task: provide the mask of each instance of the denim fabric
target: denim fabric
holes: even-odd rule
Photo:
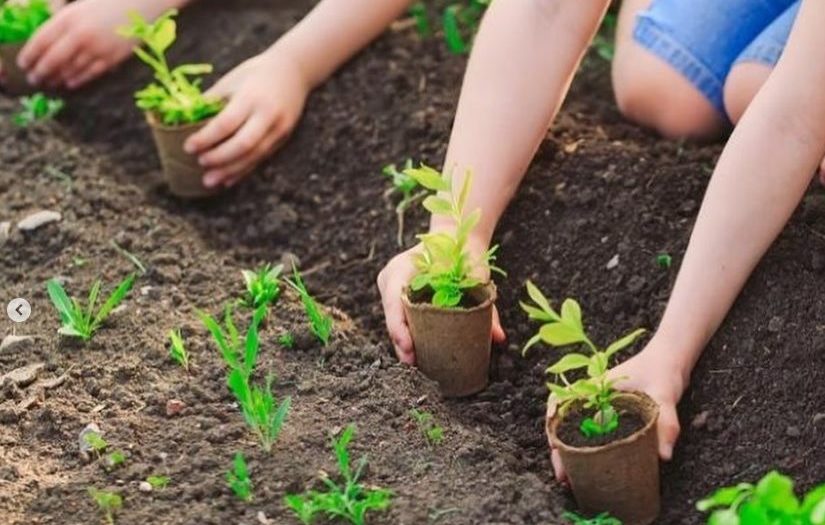
[[[677,70],[703,94],[722,115],[726,115],[723,99],[724,82],[733,65],[740,62],[759,62],[772,66],[776,64],[786,43],[799,8],[800,0],[653,0],[649,8],[638,15],[634,32],[634,40]]]

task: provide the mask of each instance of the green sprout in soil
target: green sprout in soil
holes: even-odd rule
[[[464,54],[469,52],[473,38],[478,30],[482,17],[492,0],[463,0],[451,4],[446,7],[442,15],[442,27],[445,41],[449,50],[456,54]],[[415,22],[419,35],[426,38],[433,34],[427,7],[424,1],[419,1],[412,5],[409,11]]]
[[[303,280],[296,267],[293,270],[293,279],[286,279],[286,281],[299,295],[310,323],[310,330],[324,346],[328,344],[332,333],[333,325],[333,321],[331,317],[323,312],[321,308],[315,300],[309,293]]]
[[[610,12],[605,15],[601,26],[593,41],[592,46],[595,50],[598,56],[608,62],[612,62],[615,54],[615,37],[617,22],[617,14]]]
[[[564,519],[568,520],[571,525],[622,525],[622,522],[618,518],[611,517],[609,513],[603,513],[591,518],[586,518],[572,512],[566,512],[562,515]]]
[[[144,264],[134,254],[122,247],[116,242],[113,239],[110,244],[114,250],[132,264],[138,271],[140,275],[144,275],[148,272]]]
[[[410,411],[410,415],[416,423],[420,431],[430,445],[439,445],[444,440],[444,430],[434,419],[433,415],[429,412],[413,408]]]
[[[534,345],[540,342],[557,347],[583,343],[591,355],[568,353],[547,369],[548,373],[556,375],[559,383],[548,383],[548,387],[559,403],[559,412],[562,416],[573,404],[581,404],[585,410],[594,410],[593,416],[583,419],[580,428],[582,434],[588,438],[610,434],[619,427],[619,415],[612,404],[617,394],[615,387],[617,380],[608,379],[609,360],[613,355],[632,344],[646,330],[637,329],[609,345],[606,349],[601,350],[588,338],[583,325],[581,308],[575,300],[569,298],[562,303],[560,314],[554,310],[547,299],[533,283],[528,280],[527,291],[535,305],[520,303],[531,319],[544,323],[537,334],[528,341],[523,350],[524,354]],[[565,374],[578,369],[586,369],[586,377],[571,383]]]
[[[30,0],[26,2],[0,2],[0,44],[15,43],[21,43],[27,41],[36,31],[42,25],[51,17],[51,8],[46,0]]]
[[[253,486],[249,475],[249,471],[243,453],[237,452],[234,457],[232,470],[228,471],[226,475],[226,480],[229,487],[238,499],[245,502],[250,502],[253,498],[252,492]]]
[[[94,487],[88,487],[88,492],[102,513],[107,523],[111,525],[115,525],[115,514],[122,506],[123,499],[118,493],[100,490]]]
[[[240,406],[246,422],[258,438],[264,450],[269,453],[277,440],[289,410],[292,398],[286,397],[279,405],[272,391],[273,376],[267,376],[265,387],[261,388],[250,383],[249,377],[244,375],[241,370],[235,369],[230,372],[228,380],[228,386],[236,398]]]
[[[432,34],[432,29],[429,18],[426,4],[422,1],[417,1],[409,9],[409,13],[415,22],[417,31],[421,37],[426,38],[430,37]]]
[[[119,34],[124,37],[138,39],[142,45],[134,47],[134,53],[154,71],[155,82],[136,93],[135,98],[139,108],[156,116],[165,125],[178,125],[199,122],[215,115],[223,108],[223,101],[205,98],[200,88],[201,80],[193,77],[211,73],[213,69],[210,64],[184,64],[171,69],[166,57],[166,52],[176,40],[176,24],[173,18],[178,12],[174,9],[163,13],[154,23],[149,23],[136,12],[130,13],[131,25],[120,29]]]
[[[96,455],[99,459],[108,446],[108,442],[97,432],[87,432],[83,437],[83,439],[90,449],[95,452]]]
[[[97,302],[102,283],[99,279],[94,283],[89,293],[85,309],[77,299],[69,297],[62,285],[57,279],[51,279],[47,284],[47,290],[52,302],[59,313],[62,325],[58,333],[69,336],[78,337],[86,341],[90,340],[94,334],[102,325],[111,313],[124,299],[134,284],[135,276],[131,274],[119,284],[100,308],[96,310]]]
[[[288,349],[292,349],[295,345],[294,337],[291,332],[287,332],[279,336],[278,341],[281,345]]]
[[[111,471],[122,465],[126,461],[126,457],[124,452],[118,450],[113,452],[109,454],[105,457],[105,468],[107,471]]]
[[[251,308],[258,308],[264,306],[268,306],[275,303],[279,297],[281,292],[280,283],[280,276],[283,270],[283,265],[272,266],[267,264],[255,271],[247,270],[243,270],[242,273],[247,289],[246,296],[243,301],[245,305]]]
[[[413,168],[413,163],[410,158],[406,162],[403,170],[399,171],[394,163],[384,167],[382,173],[390,179],[391,186],[384,195],[389,198],[392,194],[401,194],[401,199],[395,209],[397,217],[398,228],[397,229],[397,243],[399,247],[403,246],[404,224],[406,210],[408,210],[414,203],[423,198],[429,193],[426,189],[421,190],[421,187],[417,180],[404,172]]]
[[[737,485],[720,489],[710,496],[697,503],[697,509],[702,512],[712,512],[708,521],[708,525],[825,525],[825,484],[813,489],[800,500],[794,492],[794,483],[790,478],[772,470],[755,485],[748,483],[741,483]]]
[[[311,490],[303,494],[285,496],[285,503],[297,516],[304,525],[312,523],[319,515],[323,515],[330,520],[339,519],[347,521],[354,525],[364,525],[367,512],[385,510],[391,505],[392,491],[365,486],[359,481],[367,464],[366,456],[361,458],[355,470],[352,469],[348,447],[355,434],[355,425],[349,425],[332,445],[336,457],[341,480],[340,484],[327,477],[321,478],[329,491],[323,492]]]
[[[179,364],[186,372],[190,372],[190,363],[189,354],[185,347],[180,329],[176,329],[174,330],[170,330],[169,335],[170,341],[169,354],[172,360]]]
[[[657,255],[656,260],[657,265],[661,268],[666,269],[670,268],[672,265],[672,256],[666,253],[661,254]]]
[[[170,482],[170,478],[167,476],[163,476],[153,475],[146,478],[146,482],[155,490],[162,490],[166,488]]]
[[[203,312],[198,312],[199,317],[211,334],[217,345],[224,361],[231,370],[239,370],[246,379],[251,375],[256,365],[260,342],[258,330],[261,322],[266,313],[264,307],[256,310],[242,345],[239,333],[232,318],[233,310],[231,305],[226,305],[223,327],[211,316]]]
[[[21,111],[14,115],[13,120],[16,125],[22,127],[27,127],[35,122],[52,119],[62,110],[65,104],[62,99],[53,99],[46,96],[42,93],[37,93],[29,97],[22,97],[20,100],[22,107]]]
[[[426,289],[432,290],[432,304],[439,307],[450,308],[459,306],[466,291],[482,284],[473,274],[495,272],[504,275],[504,272],[493,264],[498,246],[493,247],[482,255],[478,261],[472,261],[467,246],[470,234],[481,218],[481,210],[476,210],[465,216],[465,208],[472,182],[472,175],[468,171],[458,196],[453,190],[452,178],[422,164],[421,168],[405,170],[406,174],[418,181],[421,185],[430,190],[441,192],[441,195],[432,195],[423,200],[423,205],[432,215],[446,215],[455,222],[455,233],[438,232],[417,235],[424,249],[416,255],[415,262],[417,274],[410,283],[410,288],[416,292]]]

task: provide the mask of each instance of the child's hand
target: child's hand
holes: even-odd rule
[[[396,256],[382,269],[377,278],[377,283],[382,299],[387,329],[399,360],[403,363],[410,364],[415,364],[415,356],[412,338],[407,323],[401,298],[403,289],[407,286],[415,274],[414,255],[422,248],[418,245]],[[493,315],[492,339],[499,344],[506,339],[505,333],[502,328],[497,310],[494,308]],[[470,248],[473,254],[483,253],[486,248],[476,243],[477,248]],[[489,275],[481,276],[485,280]],[[469,244],[474,245],[472,239]]]
[[[200,164],[205,168],[204,183],[207,187],[232,186],[253,170],[256,165],[285,142],[301,115],[310,89],[297,64],[288,56],[273,49],[246,61],[234,69],[216,83],[206,94],[213,97],[227,99],[227,105],[213,120],[186,142],[185,147],[187,152],[198,155]]]
[[[616,385],[619,389],[627,391],[634,390],[644,392],[659,404],[660,413],[657,425],[660,458],[668,462],[672,457],[674,447],[680,432],[680,426],[676,406],[687,386],[688,376],[681,368],[668,359],[672,349],[664,346],[654,336],[643,351],[609,371],[612,378],[625,378]],[[552,450],[552,463],[557,479],[564,484],[568,481],[557,450]]]
[[[28,79],[31,84],[75,89],[98,77],[130,56],[133,43],[116,34],[117,28],[127,22],[129,9],[135,9],[148,0],[113,1],[109,0],[79,0],[59,10],[40,28],[22,50],[18,59],[19,66],[28,72]]]

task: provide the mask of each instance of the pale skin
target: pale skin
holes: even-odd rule
[[[680,429],[676,408],[704,347],[718,328],[756,264],[783,227],[802,196],[825,151],[825,97],[819,88],[825,79],[825,62],[816,60],[820,51],[817,32],[825,22],[825,5],[815,0],[805,0],[796,26],[781,61],[771,73],[758,75],[759,67],[742,64],[731,73],[725,92],[726,104],[739,104],[740,112],[730,111],[738,124],[725,149],[711,180],[669,303],[658,329],[642,351],[615,369],[612,376],[624,378],[619,388],[645,391],[660,404],[658,428],[661,458],[669,460]],[[467,72],[445,166],[475,169],[476,183],[469,208],[480,207],[485,217],[472,246],[477,253],[488,246],[493,230],[523,176],[537,146],[562,101],[579,60],[608,3],[594,0],[573,3],[559,0],[494,3],[480,30]],[[671,136],[709,137],[718,133],[724,122],[706,110],[709,103],[691,91],[691,86],[664,63],[642,59],[644,51],[630,41],[628,25],[632,17],[626,10],[621,16],[613,78],[619,104],[625,115]],[[378,277],[389,333],[401,361],[414,364],[414,350],[400,303],[401,290],[415,272],[409,255],[415,248],[392,259]],[[661,76],[668,80],[668,92],[683,105],[656,109],[668,99],[642,80]],[[552,458],[558,479],[566,480],[562,466],[555,451]],[[649,1],[626,1],[624,9],[641,9]],[[504,336],[498,324],[493,331],[494,340]],[[450,228],[434,221],[431,229]],[[629,70],[638,76],[626,78]],[[646,66],[655,71],[639,71]]]

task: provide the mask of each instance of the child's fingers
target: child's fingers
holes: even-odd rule
[[[557,450],[553,449],[551,453],[551,461],[553,468],[556,480],[560,483],[566,485],[568,484],[568,480],[567,475],[562,462],[560,455]]]
[[[70,89],[76,89],[95,79],[104,73],[108,68],[107,64],[104,60],[100,59],[93,62],[75,76],[66,80],[66,87]]]
[[[33,84],[37,84],[50,81],[59,76],[61,66],[71,60],[73,56],[77,51],[78,45],[78,39],[70,35],[56,41],[34,64],[29,71],[28,78],[29,82]]]
[[[204,185],[208,187],[215,187],[221,185],[228,187],[233,186],[251,172],[261,161],[266,156],[282,144],[285,140],[283,133],[277,126],[261,140],[253,150],[249,152],[239,159],[223,165],[215,167],[207,171],[204,176]]]
[[[60,73],[60,77],[63,84],[67,84],[70,79],[77,77],[86,70],[95,59],[96,57],[86,52],[79,50],[75,57],[62,66]]]
[[[21,51],[18,57],[18,65],[22,68],[27,70],[39,61],[41,57],[65,32],[67,28],[63,17],[54,17],[38,29]]]
[[[199,163],[206,168],[212,168],[237,162],[260,148],[261,144],[267,136],[268,132],[274,125],[258,113],[252,115],[242,127],[232,136],[216,147],[203,154],[199,158]]]
[[[500,318],[498,311],[495,306],[493,309],[492,334],[492,338],[494,342],[500,344],[506,342],[506,334],[501,325]]]
[[[409,266],[408,262],[403,261],[396,257],[378,276],[377,282],[382,299],[387,329],[399,360],[404,363],[413,365],[415,361],[413,342],[408,328],[401,298],[402,292],[410,273],[410,269],[403,266]],[[409,257],[406,254],[401,254],[401,258]]]
[[[678,414],[674,405],[670,404],[660,404],[660,413],[657,425],[657,429],[659,445],[659,454],[661,459],[668,462],[672,459],[674,447],[680,432],[680,426],[678,418]]]
[[[187,153],[194,154],[208,150],[237,132],[250,116],[253,110],[246,102],[239,98],[235,98],[230,101],[228,105],[201,130],[188,139],[183,147]]]

